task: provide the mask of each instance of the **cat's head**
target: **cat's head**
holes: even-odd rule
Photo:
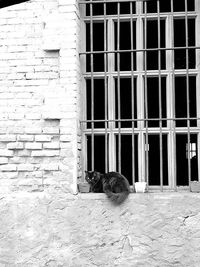
[[[96,183],[100,180],[101,176],[100,172],[94,171],[85,171],[85,178],[88,183],[92,185]]]

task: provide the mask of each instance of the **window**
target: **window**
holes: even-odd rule
[[[199,180],[200,152],[200,61],[200,5],[199,0],[118,0],[79,0],[82,19],[82,48],[80,56],[83,77],[82,81],[83,115],[81,123],[83,146],[83,170],[99,170],[100,172],[119,171],[127,177],[131,185],[138,181],[146,181],[150,190],[175,190],[189,187],[192,180]]]

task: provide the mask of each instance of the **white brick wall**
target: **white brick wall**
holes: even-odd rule
[[[79,37],[79,20],[77,0],[34,0],[5,8],[0,10],[0,130],[0,175],[4,175],[5,179],[14,178],[4,186],[8,185],[7,191],[12,190],[36,189],[35,182],[25,181],[25,176],[33,180],[37,178],[37,187],[45,189],[45,181],[51,181],[51,187],[60,185],[76,184],[77,174],[77,130],[79,91],[78,77],[79,59],[78,55]]]

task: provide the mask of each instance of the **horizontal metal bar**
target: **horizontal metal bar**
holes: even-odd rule
[[[179,47],[165,48],[153,48],[137,49],[121,50],[115,50],[103,51],[105,50],[99,51],[92,51],[80,52],[79,55],[83,55],[98,54],[107,54],[124,53],[138,52],[153,51],[168,51],[185,50],[189,50],[193,49],[197,50],[200,49],[200,46],[187,46],[183,47]]]
[[[161,76],[164,77],[171,73],[175,74],[177,76],[184,76],[186,75],[186,71],[185,69],[181,69],[171,70],[164,69],[162,70],[161,71]],[[147,77],[154,77],[158,78],[159,73],[158,70],[147,70],[147,74],[146,72]],[[129,71],[120,71],[120,77],[123,78],[131,78],[131,70]],[[104,78],[105,72],[95,72],[93,77],[96,79],[100,79]],[[195,76],[199,73],[197,69],[189,69],[189,75],[191,76]],[[143,77],[145,75],[145,71],[134,71],[134,78],[137,78],[140,73]],[[106,72],[107,76],[107,77],[111,76],[114,78],[118,77],[117,76],[117,72],[115,71],[112,72]],[[83,77],[86,79],[91,79],[91,75],[90,72],[85,72],[87,73],[83,73]]]
[[[183,134],[187,135],[187,128],[176,128],[176,130],[172,130],[169,128],[164,128],[162,129],[162,133],[163,135],[167,135],[170,133],[177,134],[179,135]],[[89,135],[91,136],[92,134],[96,136],[99,135],[104,135],[105,137],[105,129],[103,128],[95,128],[92,133],[90,129],[84,129],[82,130],[84,134],[85,135]],[[149,128],[148,131],[148,135],[158,135],[159,137],[160,133],[159,128]],[[121,128],[121,130],[120,134],[127,135],[133,135],[132,128]],[[135,128],[134,131],[134,135],[137,135],[141,133],[144,134],[146,134],[146,128],[141,129],[137,128]],[[108,136],[110,134],[115,134],[115,135],[119,134],[119,132],[118,128],[113,128],[115,129],[108,129],[107,132]],[[191,129],[190,134],[193,135],[198,135],[199,131],[198,129]]]
[[[161,20],[165,20],[168,16],[168,15],[173,14],[173,18],[176,20],[177,19],[184,19],[185,17],[185,12],[183,11],[181,12],[163,12],[159,14]],[[147,21],[153,20],[157,20],[158,14],[159,13],[146,13],[148,14],[143,13],[139,16],[143,19],[147,18]],[[102,15],[93,15],[92,17],[92,21],[95,22],[103,22],[103,21],[105,17],[102,13]],[[124,22],[126,21],[130,21],[130,14],[128,13],[126,14],[120,14],[120,21]],[[196,11],[188,11],[187,13],[188,19],[195,19],[197,16],[198,15]],[[117,20],[118,17],[117,14],[111,14],[113,15],[106,14],[106,20],[110,19]],[[89,22],[91,17],[89,14],[88,16],[84,16],[82,17],[84,22]],[[138,19],[138,15],[139,14],[135,13],[131,15],[133,19],[133,21],[136,21]]]
[[[91,0],[85,1],[81,0],[80,2],[79,0],[79,4],[89,4],[104,3],[119,3],[130,2],[128,3],[133,2],[145,2],[156,1],[154,0]]]
[[[95,122],[93,123],[98,122],[132,122],[137,121],[135,122],[140,121],[174,121],[187,120],[191,121],[189,120],[200,120],[200,117],[183,117],[185,118],[181,117],[183,118],[151,118],[135,119],[115,119],[99,120],[81,120],[80,123],[88,123]]]

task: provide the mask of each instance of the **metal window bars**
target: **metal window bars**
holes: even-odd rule
[[[169,0],[165,1],[155,0],[92,0],[84,1],[79,1],[83,24],[82,38],[83,44],[83,49],[80,53],[83,75],[84,100],[85,104],[81,123],[83,146],[83,169],[95,169],[104,172],[116,170],[123,173],[133,185],[137,181],[147,181],[148,189],[177,190],[182,187],[189,188],[192,180],[199,180],[200,152],[200,110],[199,106],[200,100],[199,86],[200,82],[200,66],[199,61],[200,39],[199,35],[200,11],[200,5],[197,0]],[[190,146],[197,151],[190,151]]]

